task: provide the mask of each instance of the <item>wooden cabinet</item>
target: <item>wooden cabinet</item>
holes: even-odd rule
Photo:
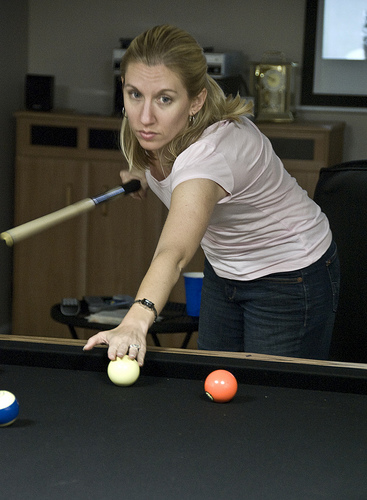
[[[85,237],[86,231],[86,217],[82,216],[14,245],[13,294],[13,333],[21,335],[62,336],[61,328],[52,326],[49,317],[49,307],[63,297],[70,296],[77,296],[82,292],[85,279],[85,270],[82,264],[86,251]],[[85,198],[87,187],[87,163],[72,160],[18,157],[17,161],[16,184],[16,207],[15,224],[17,225],[63,207],[72,192],[74,197]]]
[[[281,158],[287,170],[308,193],[310,197],[313,197],[316,184],[318,180],[320,168],[334,165],[343,162],[343,146],[345,122],[338,122],[297,121],[290,123],[257,123],[258,128],[269,138],[277,155]]]
[[[149,193],[147,200],[139,202],[127,196],[122,196],[101,205],[91,212],[70,220],[18,243],[14,247],[13,298],[13,334],[56,337],[68,337],[68,328],[51,320],[50,307],[65,297],[81,298],[85,295],[135,294],[152,258],[167,212],[165,207],[153,193]],[[15,226],[29,221],[87,197],[98,195],[120,184],[119,171],[128,167],[118,146],[120,119],[50,113],[18,112],[16,116],[17,124],[17,138],[15,192]],[[185,302],[183,277],[170,295],[172,300]],[[203,256],[200,250],[190,265],[190,270],[201,270],[203,266]],[[84,335],[92,335],[90,329]]]
[[[149,265],[168,211],[153,193],[149,193],[147,200],[141,202],[122,196],[98,207],[93,211],[70,220],[14,245],[13,334],[58,337],[68,336],[68,328],[51,320],[50,307],[65,297],[81,298],[85,295],[103,295],[126,294],[134,295]],[[15,226],[54,211],[85,198],[98,195],[120,183],[119,171],[127,166],[118,146],[120,118],[53,113],[18,112],[16,116],[17,124],[17,141],[15,187]],[[343,134],[343,124],[293,123],[289,124],[260,124],[260,128],[274,142],[274,146],[287,168],[312,195],[320,167],[341,161]],[[185,302],[183,277],[170,295],[170,300]],[[203,252],[199,250],[187,270],[203,270]],[[165,345],[176,345],[165,340]],[[178,337],[177,346],[182,341]]]

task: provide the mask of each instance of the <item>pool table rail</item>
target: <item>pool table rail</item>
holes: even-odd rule
[[[204,380],[209,373],[216,369],[227,369],[235,375],[239,383],[342,392],[361,394],[367,394],[367,364],[333,362],[280,357],[247,353],[218,352],[156,347],[150,346],[147,351],[145,363],[141,373],[145,375]],[[106,346],[99,346],[85,353],[82,349],[84,340],[0,335],[0,364],[9,364],[78,370],[103,371],[107,369],[108,359],[106,353]]]

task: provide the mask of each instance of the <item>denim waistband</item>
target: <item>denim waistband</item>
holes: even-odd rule
[[[338,256],[336,241],[332,241],[329,247],[323,255],[315,262],[303,268],[297,270],[273,273],[266,276],[289,275],[303,275],[314,271],[318,268],[331,264]],[[237,280],[226,278],[222,278],[217,275],[214,270],[209,261],[205,257],[205,264],[204,275],[211,275],[216,278],[221,280],[225,280],[228,282],[232,282],[234,283],[243,280]],[[260,280],[267,277],[263,276],[252,281]]]

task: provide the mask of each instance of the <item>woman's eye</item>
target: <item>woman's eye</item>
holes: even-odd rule
[[[141,95],[139,92],[135,91],[131,91],[130,93],[129,91],[129,96],[133,99],[138,99],[142,96]]]
[[[164,104],[169,104],[173,101],[172,100],[170,97],[166,96],[161,96],[160,98],[160,102]]]

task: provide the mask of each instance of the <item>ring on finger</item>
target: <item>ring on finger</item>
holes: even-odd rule
[[[129,348],[134,348],[138,350],[139,352],[140,348],[140,345],[138,344],[130,344]]]

